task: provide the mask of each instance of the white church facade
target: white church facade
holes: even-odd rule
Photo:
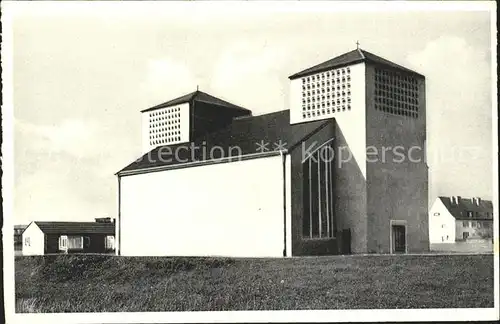
[[[195,92],[142,111],[144,155],[118,172],[117,255],[270,257],[359,253],[406,253],[427,251],[429,247],[427,194],[428,172],[423,153],[426,133],[425,77],[415,72],[359,48],[290,76],[290,94],[289,109],[253,117],[251,111],[200,91]]]

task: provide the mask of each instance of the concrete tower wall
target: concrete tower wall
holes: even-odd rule
[[[426,129],[425,78],[417,75],[409,75],[416,79],[418,91],[418,116],[403,116],[398,113],[383,111],[375,107],[375,69],[385,69],[367,64],[366,75],[366,130],[367,152],[367,216],[368,252],[383,253],[391,253],[391,224],[406,225],[406,236],[407,252],[418,252],[427,251],[429,247],[428,230],[428,171],[424,157]],[[404,102],[406,98],[396,95],[400,102]],[[401,76],[409,76],[404,72]]]

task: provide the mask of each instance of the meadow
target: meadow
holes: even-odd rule
[[[406,255],[338,256],[266,259],[136,257],[123,257],[99,255],[53,255],[49,256],[15,256],[15,281],[16,312],[119,312],[176,311],[269,310],[313,309],[352,309],[493,307],[493,255]]]

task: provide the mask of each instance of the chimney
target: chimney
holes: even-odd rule
[[[460,204],[461,200],[461,196],[456,196],[456,203],[459,204]]]
[[[480,205],[481,199],[480,197],[475,197],[474,199],[475,201],[475,203],[478,207]]]
[[[104,217],[100,218],[95,218],[95,221],[98,223],[111,223],[112,221],[113,220],[109,217]]]

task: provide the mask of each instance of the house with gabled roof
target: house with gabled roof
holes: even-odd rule
[[[188,94],[142,111],[143,154],[116,173],[118,182],[117,255],[280,257],[284,256],[359,253],[402,253],[428,251],[428,170],[423,154],[426,132],[425,76],[358,48],[290,76],[289,104],[286,110],[254,116],[250,110],[200,91]],[[397,152],[382,149],[396,146],[408,149],[420,148],[421,158],[416,153],[412,159],[398,160]],[[368,156],[367,147],[378,148],[377,156]]]
[[[96,219],[96,222],[75,222],[35,221],[31,222],[25,229],[22,234],[22,255],[39,255],[59,253],[109,253],[114,252],[115,221],[110,219],[106,219]]]
[[[435,201],[430,209],[429,216],[429,233],[430,243],[447,243],[464,242],[480,240],[491,240],[493,236],[493,206],[492,201],[483,199],[479,197],[466,198],[459,196],[454,196],[448,197],[440,196]]]

